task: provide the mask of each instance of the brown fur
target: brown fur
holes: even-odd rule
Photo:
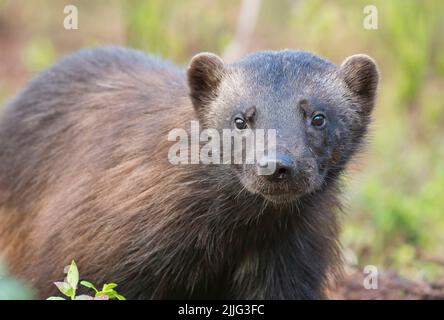
[[[81,276],[100,285],[106,282],[118,282],[120,292],[130,298],[321,298],[328,273],[337,270],[339,258],[337,210],[339,206],[336,181],[326,185],[316,193],[285,206],[271,203],[258,195],[247,192],[236,177],[216,165],[172,166],[166,157],[171,143],[165,138],[172,128],[188,128],[190,120],[197,119],[189,94],[185,73],[174,66],[133,51],[115,48],[86,51],[69,57],[36,79],[8,107],[0,120],[0,248],[13,272],[29,281],[38,291],[40,297],[44,298],[57,292],[52,282],[63,279],[63,267],[74,259],[78,264]]]

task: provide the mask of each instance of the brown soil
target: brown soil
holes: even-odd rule
[[[335,285],[332,285],[328,293],[328,298],[336,300],[423,300],[444,299],[444,283],[438,284],[430,284],[424,281],[410,280],[403,277],[393,271],[384,271],[379,273],[378,280],[378,289],[366,289],[363,284],[364,276],[363,272],[357,268],[347,267],[344,278]]]

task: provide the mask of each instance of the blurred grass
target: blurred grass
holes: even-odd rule
[[[347,185],[346,197],[349,201],[342,240],[345,248],[354,254],[361,265],[369,264],[398,269],[407,276],[422,277],[434,280],[444,276],[442,265],[429,261],[444,257],[444,118],[444,2],[439,0],[422,1],[414,0],[371,1],[378,8],[379,30],[366,30],[362,28],[363,12],[366,1],[320,1],[278,1],[264,0],[251,46],[251,50],[291,48],[315,52],[339,64],[348,55],[364,52],[374,57],[380,66],[382,77],[377,108],[369,148],[354,166]],[[184,64],[198,51],[212,51],[221,54],[235,33],[239,1],[159,1],[67,1],[39,0],[31,2],[2,0],[0,4],[0,47],[21,53],[8,56],[7,67],[0,68],[0,102],[14,95],[30,76],[52,64],[60,55],[91,44],[116,43],[143,49]],[[71,2],[79,7],[80,27],[79,31],[66,31],[61,26],[63,5]],[[22,71],[15,71],[14,65],[24,66]],[[19,84],[13,80],[21,77]]]
[[[6,269],[4,265],[0,264],[0,300],[28,300],[34,297],[32,290],[26,285],[23,282],[13,278],[8,274]]]
[[[52,44],[48,39],[40,37],[35,37],[30,40],[25,49],[24,54],[24,60],[26,68],[30,70],[42,70],[48,67],[55,62],[57,55],[54,48]]]

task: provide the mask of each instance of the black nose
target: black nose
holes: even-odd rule
[[[264,158],[258,164],[259,174],[264,176],[266,178],[271,181],[283,181],[288,179],[293,176],[293,163],[292,158],[286,155],[281,156],[275,158],[277,159]]]

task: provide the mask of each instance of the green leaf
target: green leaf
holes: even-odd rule
[[[109,283],[111,284],[104,284],[103,287],[102,291],[106,291],[111,290],[117,287],[118,285],[114,283]]]
[[[80,295],[76,297],[75,296],[75,300],[93,300],[95,299],[91,296],[87,295]]]
[[[67,276],[67,280],[73,289],[77,289],[77,287],[79,280],[79,274],[78,269],[76,265],[74,260],[73,260],[69,269]]]
[[[84,280],[80,282],[80,284],[87,288],[93,289],[97,294],[98,291],[94,285],[90,282]]]
[[[46,299],[47,300],[67,300],[65,298],[61,297],[52,296]]]
[[[107,291],[102,291],[108,296],[110,296],[108,297],[112,299],[116,298],[117,292],[114,290],[109,290]]]
[[[109,297],[111,299],[125,300],[127,299],[123,296],[117,293],[114,289],[109,289],[111,290],[103,290],[99,292],[96,293],[96,297],[105,296]]]
[[[121,295],[116,293],[115,297],[119,300],[126,300],[126,298],[125,297]]]
[[[61,293],[68,297],[71,297],[73,292],[73,289],[69,283],[63,282],[54,282],[54,283]]]
[[[109,296],[112,292],[113,291],[100,291],[98,292],[97,292],[95,296],[97,297],[107,295],[105,296]]]

